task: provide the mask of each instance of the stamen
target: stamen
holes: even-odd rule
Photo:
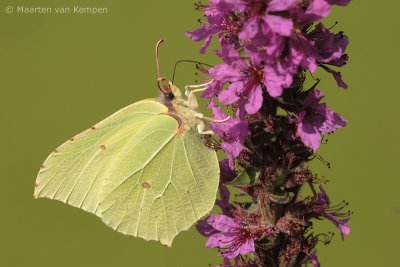
[[[338,24],[337,20],[330,28],[327,29],[330,30],[334,28],[334,27],[338,25]]]
[[[329,168],[331,168],[331,164],[327,161],[321,156],[319,154],[315,154],[314,158],[318,159],[319,161],[323,163],[323,164]]]

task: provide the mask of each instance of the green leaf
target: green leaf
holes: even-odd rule
[[[252,185],[256,183],[259,179],[261,176],[261,169],[254,167],[250,167],[241,173],[232,181],[227,184],[238,186],[248,185]]]

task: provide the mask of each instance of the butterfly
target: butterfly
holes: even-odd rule
[[[158,85],[163,94],[157,99],[147,99],[129,105],[63,143],[48,156],[41,167],[37,178],[34,193],[34,198],[47,198],[57,200],[96,215],[106,224],[119,232],[148,240],[156,240],[169,247],[177,234],[188,229],[197,221],[210,212],[214,205],[219,181],[219,166],[216,152],[206,147],[201,134],[211,134],[210,130],[205,130],[207,120],[211,120],[198,111],[198,104],[194,92],[204,90],[207,85],[187,86],[185,92],[186,98],[182,97],[180,89],[170,82],[165,84],[166,78],[158,78]],[[163,40],[159,40],[156,48],[158,77],[160,77],[158,63],[158,49]]]

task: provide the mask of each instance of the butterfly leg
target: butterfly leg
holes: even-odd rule
[[[197,125],[197,129],[199,133],[199,134],[206,135],[214,135],[215,133],[211,130],[205,130],[205,123],[202,121],[200,121]]]
[[[227,121],[232,118],[229,116],[225,117],[227,118],[221,119],[217,119],[206,117],[201,113],[195,113],[194,116],[200,119],[211,122],[216,123],[222,123]]]
[[[203,84],[195,85],[189,85],[185,86],[185,94],[187,97],[187,106],[191,108],[192,109],[197,109],[198,107],[198,103],[194,93],[205,91],[208,85],[212,83],[213,80],[210,80],[212,81]]]
[[[207,86],[211,84],[214,81],[212,80],[208,82],[203,84],[195,85],[186,85],[185,88],[185,94],[189,99],[190,95],[191,95],[197,92],[201,92],[205,90],[206,90]],[[191,90],[191,89],[195,89],[196,90]]]
[[[211,118],[206,117],[201,113],[195,113],[194,116],[198,118],[199,118],[197,125],[197,129],[199,133],[200,134],[207,135],[211,135],[216,134],[211,130],[205,130],[206,126],[206,123],[203,121],[207,121],[215,123],[220,123],[225,122],[231,118],[229,116],[224,119],[220,120],[218,120]]]

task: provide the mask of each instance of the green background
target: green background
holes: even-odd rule
[[[218,263],[216,251],[203,248],[205,240],[193,229],[178,236],[172,248],[122,235],[107,227],[96,217],[55,201],[33,199],[32,195],[36,174],[46,156],[63,141],[124,106],[141,99],[155,96],[158,92],[155,81],[154,45],[161,36],[168,41],[161,51],[161,63],[163,75],[171,77],[173,65],[178,59],[194,59],[214,63],[219,60],[210,53],[207,57],[198,55],[199,44],[190,42],[182,33],[186,30],[194,29],[201,14],[193,10],[193,1],[184,0],[154,1],[126,1],[48,0],[12,1],[0,0],[0,93],[1,146],[0,161],[1,166],[0,223],[0,266],[97,266],[206,266]],[[329,144],[322,146],[320,152],[333,166],[329,170],[318,162],[313,163],[314,170],[330,180],[327,189],[334,201],[348,200],[355,214],[350,222],[352,233],[343,243],[337,233],[332,245],[319,247],[318,252],[323,266],[399,266],[400,210],[398,162],[399,154],[399,91],[398,87],[399,37],[398,2],[390,0],[378,5],[375,1],[354,0],[348,8],[336,8],[326,23],[331,26],[335,20],[341,22],[334,30],[343,30],[352,38],[348,51],[352,60],[342,71],[350,87],[347,91],[338,89],[330,77],[321,73],[316,75],[323,78],[319,88],[325,91],[329,105],[350,121],[349,126],[330,137]],[[77,6],[108,7],[108,15],[5,14],[5,6]],[[195,80],[193,66],[186,65],[179,68],[176,82],[180,87]],[[321,223],[321,230],[335,230],[330,224]]]

